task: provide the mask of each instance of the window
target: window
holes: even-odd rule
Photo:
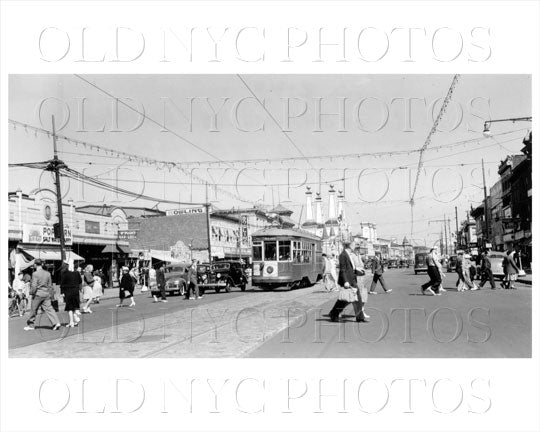
[[[277,259],[277,246],[275,241],[269,241],[264,243],[264,259],[268,261],[276,261]]]
[[[315,244],[311,243],[298,241],[295,241],[291,243],[293,244],[292,261],[300,263],[309,263],[314,261],[314,253],[316,249]]]
[[[262,243],[258,242],[253,244],[253,260],[256,261],[261,261],[263,260],[262,253]]]
[[[289,261],[291,258],[291,242],[288,240],[281,240],[278,242],[279,248],[279,261]]]

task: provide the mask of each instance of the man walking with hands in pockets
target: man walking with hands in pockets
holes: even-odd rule
[[[380,283],[385,293],[389,293],[393,290],[387,288],[383,275],[384,271],[384,266],[381,260],[380,253],[376,253],[375,257],[372,262],[372,268],[371,268],[373,276],[372,282],[370,288],[369,294],[377,294],[376,289],[377,282],[381,282]]]

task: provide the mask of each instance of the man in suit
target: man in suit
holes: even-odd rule
[[[380,283],[385,293],[389,293],[393,290],[387,288],[383,275],[384,271],[384,267],[381,260],[380,255],[378,252],[372,262],[372,269],[373,277],[372,282],[370,288],[369,294],[377,294],[375,290],[376,288],[377,282],[381,282]]]
[[[488,255],[489,251],[487,249],[482,253],[481,264],[481,270],[482,278],[479,287],[482,288],[487,281],[489,281],[492,289],[497,289],[494,280],[493,273],[491,267],[491,262]]]
[[[31,312],[24,330],[27,331],[36,329],[34,325],[38,310],[41,307],[51,322],[53,330],[59,330],[61,326],[59,319],[51,303],[51,298],[53,290],[51,274],[43,268],[43,264],[41,259],[36,259],[34,263],[36,269],[32,275],[30,294],[32,295]]]
[[[339,267],[338,284],[341,288],[339,289],[354,290],[358,291],[357,278],[354,255],[349,242],[343,242],[343,250],[339,257]],[[338,299],[329,314],[331,321],[335,322],[338,320],[341,313],[350,302],[346,300]],[[364,315],[361,305],[358,307],[358,299],[355,304],[356,322],[368,322]],[[358,297],[358,292],[355,293]]]

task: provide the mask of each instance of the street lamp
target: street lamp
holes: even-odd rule
[[[492,137],[493,135],[490,130],[490,127],[492,123],[501,122],[505,122],[510,121],[514,123],[518,121],[527,121],[531,122],[532,121],[532,117],[520,117],[516,118],[500,119],[495,120],[491,120],[485,121],[484,126],[483,135],[486,137]]]

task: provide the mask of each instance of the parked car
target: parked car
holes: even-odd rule
[[[457,255],[453,255],[451,256],[450,256],[448,261],[447,264],[447,269],[446,267],[447,272],[449,272],[456,271],[457,261]]]
[[[185,295],[188,283],[187,278],[188,271],[190,264],[172,264],[164,266],[165,282],[165,289],[168,294],[172,294],[176,293],[179,295]]]
[[[415,261],[414,268],[415,274],[417,274],[422,271],[423,271],[427,272],[428,268],[426,260],[428,253],[419,253],[415,254]]]
[[[507,253],[501,252],[493,251],[488,253],[488,258],[491,264],[491,268],[494,278],[503,279],[504,277],[503,260]],[[476,272],[475,274],[478,279],[481,279],[482,276],[481,271],[481,264],[476,265]]]
[[[223,261],[217,262],[211,265],[207,263],[200,264],[197,269],[199,287],[205,290],[213,288],[217,294],[223,289],[227,292],[230,292],[232,287],[238,287],[243,291],[245,291],[248,280],[243,263],[239,261]]]

